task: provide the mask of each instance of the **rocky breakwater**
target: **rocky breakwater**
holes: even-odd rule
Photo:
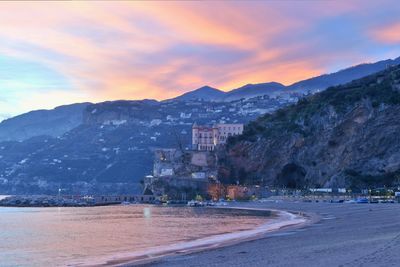
[[[95,202],[90,199],[74,199],[55,196],[11,196],[0,200],[0,206],[11,207],[79,207],[94,206]]]

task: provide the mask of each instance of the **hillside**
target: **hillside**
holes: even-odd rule
[[[396,65],[381,72],[341,86],[328,88],[327,90],[300,100],[297,104],[279,110],[275,113],[263,116],[247,126],[243,135],[230,140],[228,148],[221,152],[220,158],[222,166],[220,172],[225,182],[232,183],[238,180],[242,183],[253,183],[294,188],[315,187],[348,187],[358,190],[373,186],[380,187],[400,184],[400,126],[399,122],[400,112],[400,67]]]
[[[159,102],[152,100],[130,101],[112,101],[88,105],[82,112],[82,121],[80,125],[57,137],[45,136],[37,136],[21,142],[16,141],[0,142],[0,193],[5,194],[36,194],[40,193],[49,194],[57,194],[58,188],[62,188],[64,193],[84,194],[91,193],[139,193],[141,189],[140,182],[144,176],[152,172],[153,152],[155,148],[169,147],[176,148],[189,148],[191,143],[191,128],[193,121],[202,124],[217,122],[249,122],[267,111],[272,111],[279,107],[287,105],[295,100],[279,100],[259,97],[255,99],[225,103],[218,103],[207,101],[169,101]]]
[[[326,74],[297,82],[287,87],[287,89],[295,91],[299,91],[306,90],[312,91],[321,90],[329,87],[347,83],[353,80],[359,79],[366,76],[383,70],[389,66],[397,65],[400,64],[400,57],[393,60],[392,59],[384,60],[373,63],[367,63],[361,64],[338,71],[330,74]]]
[[[269,113],[298,101],[304,95],[288,90],[285,94],[272,97],[266,95],[226,102],[191,98],[187,100],[173,99],[160,102],[153,100],[127,101],[111,101],[95,104],[86,103],[61,107],[47,111],[35,111],[12,118],[0,123],[0,192],[4,194],[13,193],[55,193],[60,186],[67,192],[75,193],[128,192],[140,190],[140,180],[152,171],[153,149],[161,147],[190,147],[191,123],[208,124],[219,122],[249,122],[264,114]],[[249,157],[239,161],[236,170],[232,167],[236,157],[228,158],[226,166],[222,170],[226,180],[262,180],[270,184],[276,181],[276,177],[290,161],[287,157],[301,163],[302,154],[297,155],[287,147],[286,138],[302,143],[303,139],[311,144],[320,138],[312,129],[303,125],[300,132],[286,133],[287,129],[300,129],[296,123],[289,123],[284,116],[280,123],[275,123],[276,115],[269,115],[255,122],[245,134],[250,139],[233,147],[231,153],[251,153]],[[330,105],[320,112],[318,103],[306,108],[317,114],[298,119],[298,123],[307,122],[318,130],[321,126],[314,121],[320,119],[320,124],[330,122],[324,114],[334,109],[333,116],[339,120],[343,114],[330,106],[339,107],[349,99],[346,87],[339,86],[300,102],[299,107],[309,102],[317,103],[320,98],[327,103],[331,97],[338,103]],[[286,172],[299,174],[316,184],[325,185],[337,169],[327,161],[320,163],[316,160],[309,168],[306,162],[299,165],[288,165],[282,175],[287,178]],[[247,91],[262,92],[266,86],[275,86],[275,92],[280,90],[281,85],[274,83],[257,85],[247,85],[233,92],[243,93]],[[310,150],[304,149],[305,153],[324,153],[317,149],[326,149],[322,140],[316,147]],[[265,154],[269,161],[257,157],[252,161],[248,161],[254,153],[253,148]],[[205,87],[198,90],[194,95],[200,96],[209,91],[221,94],[217,89]],[[368,90],[379,90],[384,83],[368,82]],[[270,136],[269,129],[277,129],[277,138],[273,141],[264,138]],[[387,108],[387,104],[381,105],[370,100],[373,110]],[[339,122],[335,121],[320,130],[332,128]],[[364,85],[353,92],[363,95]],[[333,149],[336,139],[332,139],[327,149]],[[256,146],[253,142],[259,138],[262,146]],[[353,175],[358,174],[358,168],[354,167]],[[302,110],[297,110],[293,114],[302,114]],[[382,116],[384,120],[393,118]],[[333,133],[322,132],[328,136]]]
[[[362,64],[333,73],[327,74],[301,81],[289,86],[285,86],[279,83],[273,82],[254,84],[248,84],[236,89],[226,92],[208,86],[204,86],[195,90],[186,93],[173,99],[162,101],[166,103],[173,101],[187,102],[194,101],[225,102],[237,101],[241,99],[250,99],[256,97],[267,96],[272,99],[275,98],[277,103],[281,101],[280,99],[290,99],[297,98],[302,95],[311,92],[319,91],[331,86],[343,84],[385,69],[387,65],[400,64],[400,57],[394,60],[390,59],[368,64]],[[89,103],[83,103],[58,107],[52,110],[39,110],[30,112],[5,120],[0,123],[0,141],[23,141],[35,136],[45,135],[55,137],[59,136],[65,133],[83,123],[82,118],[83,111]],[[118,103],[130,102],[128,101],[111,101],[116,103],[108,106],[118,106]],[[265,112],[270,112],[278,106],[280,106],[275,104],[272,109],[270,108]]]
[[[81,103],[64,106],[61,106],[51,110],[39,110],[33,111],[5,120],[0,123],[0,141],[12,141],[10,140],[22,141],[35,136],[45,135],[55,137],[59,136],[81,124],[83,111],[89,103]]]
[[[243,98],[248,98],[265,95],[276,95],[277,93],[284,92],[285,86],[279,83],[274,82],[270,82],[268,83],[252,84],[248,84],[239,88],[235,89],[232,90],[226,93],[223,99],[225,101],[231,101]]]

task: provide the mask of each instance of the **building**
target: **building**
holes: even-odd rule
[[[172,177],[180,179],[201,180],[215,179],[217,171],[217,166],[216,157],[214,153],[207,151],[184,151],[176,149],[158,149],[154,151],[153,177],[160,178]]]
[[[144,185],[145,191],[150,190],[156,196],[162,196],[167,195],[169,199],[182,200],[193,199],[198,194],[206,196],[208,181],[215,181],[217,177],[217,162],[215,153],[208,151],[170,149],[158,149],[154,151],[154,156],[153,174],[149,175],[144,178]]]
[[[231,136],[239,135],[243,133],[243,124],[216,124],[212,126],[200,126],[195,123],[192,127],[192,148],[196,150],[210,151],[214,150],[216,146],[225,144],[228,138]]]

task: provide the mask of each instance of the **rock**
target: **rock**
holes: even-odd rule
[[[301,101],[297,104],[281,110],[272,115],[267,115],[245,127],[243,136],[231,139],[226,149],[221,151],[219,157],[222,164],[220,174],[229,183],[239,179],[252,183],[263,183],[267,185],[304,187],[327,186],[364,188],[370,186],[389,186],[398,183],[400,172],[400,93],[392,90],[392,82],[400,77],[400,66],[388,69],[376,75],[368,76],[345,85],[332,88]]]

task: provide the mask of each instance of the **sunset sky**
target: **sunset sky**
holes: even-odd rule
[[[222,2],[16,2],[0,2],[0,118],[40,108],[52,108],[59,105],[85,101],[96,102],[107,100],[155,98],[159,100],[173,97],[206,84],[226,91],[246,84],[274,81],[286,84],[356,64],[400,57],[400,4],[395,1],[308,1]]]

